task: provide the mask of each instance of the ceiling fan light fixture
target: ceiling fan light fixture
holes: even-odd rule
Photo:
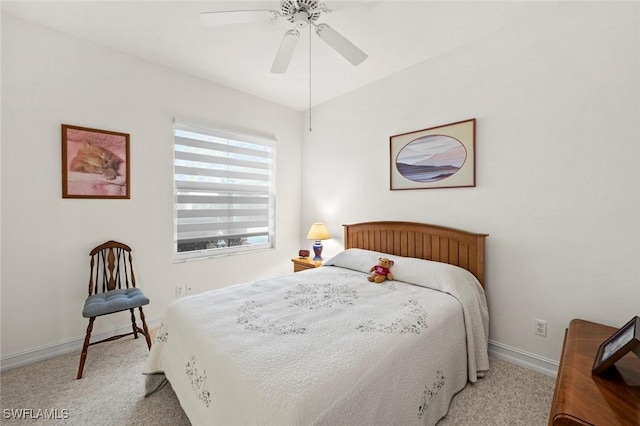
[[[316,26],[316,32],[319,37],[331,47],[351,63],[356,66],[363,62],[369,56],[335,30],[326,24],[320,24]]]
[[[309,14],[303,11],[299,12],[298,12],[293,15],[293,20],[296,27],[300,29],[305,28],[309,25]]]

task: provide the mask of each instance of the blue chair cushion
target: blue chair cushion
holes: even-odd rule
[[[149,300],[140,289],[131,287],[131,288],[113,290],[107,292],[95,294],[90,296],[86,299],[82,314],[86,318],[90,318],[138,307],[148,304]]]

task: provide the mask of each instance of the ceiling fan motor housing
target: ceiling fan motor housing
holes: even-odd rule
[[[289,22],[294,23],[299,28],[304,28],[311,22],[315,22],[320,17],[321,9],[317,0],[282,0],[281,5],[281,12]]]

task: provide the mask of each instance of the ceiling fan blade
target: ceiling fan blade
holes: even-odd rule
[[[271,69],[271,73],[285,73],[292,58],[295,47],[300,35],[298,31],[294,29],[286,32],[282,40]]]
[[[257,10],[240,10],[226,11],[202,12],[198,15],[205,26],[215,26],[239,24],[257,22],[268,22],[275,19],[278,15],[277,11],[265,9],[261,9]]]
[[[326,24],[320,24],[316,26],[316,32],[319,37],[346,59],[354,65],[359,65],[369,56],[335,30]]]

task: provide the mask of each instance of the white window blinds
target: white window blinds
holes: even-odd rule
[[[177,260],[234,252],[240,252],[273,247],[275,215],[275,204],[274,171],[276,142],[274,138],[241,134],[205,128],[176,122],[174,126],[175,250]]]

